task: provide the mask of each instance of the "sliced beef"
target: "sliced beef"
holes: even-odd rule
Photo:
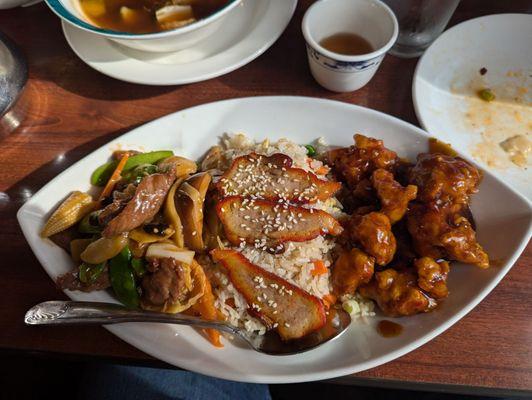
[[[103,232],[103,236],[110,237],[124,232],[128,232],[143,224],[151,220],[159,210],[162,205],[171,186],[175,179],[175,176],[170,174],[152,174],[144,178],[137,187],[133,196],[121,212],[109,222]]]
[[[101,273],[94,283],[88,284],[82,283],[78,278],[78,270],[77,268],[69,272],[59,276],[56,280],[56,283],[59,288],[63,290],[68,289],[68,290],[77,291],[90,292],[100,290],[108,289],[111,285],[109,276],[108,267],[106,266],[102,273]]]

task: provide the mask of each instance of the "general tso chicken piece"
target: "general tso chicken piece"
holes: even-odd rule
[[[446,282],[449,271],[450,270],[448,262],[443,260],[437,262],[433,259],[428,257],[423,257],[414,261],[414,266],[416,267],[418,275],[418,282],[419,287],[434,298],[437,299],[441,299],[448,296],[448,290]]]
[[[392,259],[396,250],[396,241],[391,229],[390,221],[387,216],[379,212],[371,212],[364,215],[352,215],[347,224],[347,229],[349,237],[355,244],[359,244],[362,249],[369,255],[375,258],[377,264],[382,266],[388,264]]]
[[[124,232],[128,232],[151,220],[160,209],[171,186],[175,179],[174,174],[161,174],[157,173],[144,177],[137,187],[133,196],[119,214],[112,219],[104,230],[102,235],[106,237],[110,237]]]
[[[331,282],[336,296],[341,296],[347,294],[354,294],[359,285],[368,283],[373,275],[375,259],[357,248],[352,248],[351,250],[343,252],[336,261],[333,268],[331,278]]]
[[[476,265],[482,268],[489,268],[489,259],[488,255],[476,239],[476,234],[469,221],[464,217],[458,214],[454,214],[449,221],[451,229],[440,236],[441,243],[447,252],[450,259]]]
[[[461,215],[453,211],[455,207],[442,209],[421,204],[414,204],[407,215],[407,226],[413,241],[414,247],[418,256],[429,257],[436,259],[445,258],[475,265],[486,269],[489,265],[488,255],[476,240],[476,235],[469,221]]]
[[[437,302],[422,291],[417,285],[417,275],[411,270],[398,271],[390,268],[374,274],[374,279],[368,284],[364,285],[359,288],[359,293],[364,297],[374,300],[385,314],[391,316],[406,316],[429,311],[436,307]]]
[[[298,287],[250,262],[240,253],[234,250],[214,250],[210,253],[215,261],[220,263],[226,271],[230,280],[238,292],[242,294],[251,308],[251,312],[259,317],[266,324],[277,330],[283,340],[288,340],[300,338],[311,332],[321,328],[326,322],[325,308],[321,300]]]
[[[467,204],[470,195],[476,193],[482,177],[480,171],[466,161],[458,157],[453,157],[441,154],[432,154],[426,153],[418,155],[416,165],[410,170],[410,183],[418,186],[418,193],[417,200],[425,203],[434,202],[439,205],[448,204]]]
[[[396,153],[384,147],[382,140],[367,137],[357,133],[354,137],[355,145],[347,148],[332,150],[329,154],[329,160],[333,167],[333,171],[348,184],[349,188],[355,189],[360,181],[370,177],[373,171],[380,168],[388,170],[393,170],[399,160]]]
[[[287,241],[300,242],[310,240],[324,234],[339,235],[343,230],[338,221],[325,211],[277,203],[269,201],[248,199],[237,196],[223,198],[217,205],[216,210],[219,218],[223,226],[226,237],[232,244],[237,245],[246,242],[260,248],[274,253],[283,251],[283,243]]]
[[[251,153],[235,159],[230,167],[221,178],[216,186],[222,197],[235,195],[246,196],[252,196],[263,199],[276,201],[280,199],[296,203],[314,203],[318,200],[322,201],[334,196],[341,186],[339,182],[321,180],[314,174],[299,168],[292,168],[292,159],[285,154],[279,153],[268,156]]]
[[[409,185],[406,187],[401,186],[394,178],[392,173],[383,169],[378,169],[373,172],[371,180],[381,204],[381,212],[387,216],[388,216],[392,225],[402,219],[408,208],[408,203],[416,198],[417,192],[417,187],[413,185]]]

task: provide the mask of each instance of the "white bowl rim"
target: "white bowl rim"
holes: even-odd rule
[[[393,25],[393,31],[391,37],[385,45],[370,53],[358,55],[345,55],[327,50],[314,40],[310,31],[309,24],[309,20],[311,13],[316,11],[317,7],[321,6],[321,2],[327,4],[328,0],[320,0],[311,5],[305,13],[302,22],[302,29],[303,35],[307,43],[313,48],[325,56],[335,60],[347,62],[366,61],[377,57],[387,52],[394,44],[398,36],[399,28],[397,19],[390,7],[380,0],[364,0],[377,5],[386,11],[391,18]]]
[[[222,17],[238,6],[244,0],[228,0],[228,3],[221,8],[205,18],[198,20],[187,25],[164,31],[151,33],[141,33],[139,34],[119,31],[115,31],[99,27],[89,22],[84,20],[68,11],[62,4],[62,0],[44,0],[48,7],[62,20],[82,30],[106,37],[127,40],[146,40],[172,36],[177,33],[182,34],[196,30],[209,24]],[[64,15],[57,9],[55,4],[60,4],[62,9],[68,15]]]

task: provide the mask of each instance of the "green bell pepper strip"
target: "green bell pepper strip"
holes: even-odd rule
[[[105,269],[105,262],[98,264],[93,264],[83,263],[79,266],[78,277],[81,282],[86,284],[90,284],[94,283]]]
[[[131,263],[131,265],[133,269],[136,276],[140,278],[146,273],[145,262],[142,258],[132,258]]]
[[[129,308],[138,308],[139,304],[139,294],[137,290],[134,273],[130,265],[131,253],[127,245],[119,254],[110,260],[110,269],[109,269],[111,285],[119,301]]]
[[[156,151],[139,154],[129,157],[122,172],[126,172],[142,164],[154,164],[163,159],[173,156],[173,151],[160,150],[162,151]],[[91,175],[91,184],[98,186],[105,186],[117,166],[119,161],[115,160],[106,163],[98,167]]]

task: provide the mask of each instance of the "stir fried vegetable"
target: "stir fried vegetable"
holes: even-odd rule
[[[142,153],[129,157],[123,168],[123,172],[129,171],[140,165],[147,164],[155,164],[161,160],[173,156],[173,151],[153,151],[155,152]],[[104,186],[107,182],[115,170],[119,162],[115,160],[106,163],[97,168],[93,173],[91,177],[91,184],[98,186]]]
[[[317,153],[315,147],[309,144],[305,145],[305,147],[307,150],[307,155],[310,157],[314,157]]]
[[[149,246],[146,252],[145,258],[149,259],[160,258],[172,258],[178,261],[188,265],[192,264],[194,258],[195,252],[190,250],[179,248],[172,244],[168,243],[154,243]]]
[[[177,192],[177,198],[179,206],[176,207],[183,225],[183,233],[186,246],[196,251],[200,251],[204,249],[205,245],[203,239],[203,206],[208,188],[211,181],[211,176],[207,173],[200,173],[191,177],[183,183]]]
[[[204,285],[204,292],[202,297],[192,307],[193,311],[199,314],[203,319],[210,320],[214,320],[218,319],[218,313],[214,304],[215,300],[210,282],[209,282],[201,265],[194,260],[192,264],[193,272],[194,270],[197,277],[201,276],[200,280]],[[224,347],[220,340],[221,336],[220,332],[214,329],[204,329],[205,332],[210,342],[217,347]]]
[[[74,191],[56,210],[47,221],[41,232],[41,237],[46,238],[65,230],[76,224],[78,222],[87,214],[96,208],[97,204],[89,194],[78,191]]]
[[[99,264],[93,264],[83,263],[79,266],[79,270],[78,277],[81,282],[87,284],[91,284],[95,282],[99,277],[105,268],[105,263],[103,262]]]
[[[137,242],[141,245],[143,244],[159,242],[166,239],[170,238],[175,233],[174,229],[170,227],[166,227],[165,229],[158,233],[150,233],[146,232],[145,227],[143,228],[137,228],[130,232],[129,237]]]
[[[81,233],[87,233],[89,234],[100,233],[102,229],[98,221],[98,215],[102,212],[100,210],[89,213],[85,216],[80,222],[78,226],[78,231]]]
[[[116,184],[121,178],[121,174],[124,168],[129,157],[129,153],[125,153],[120,160],[111,176],[107,182],[103,190],[100,195],[99,200],[100,201],[105,198],[109,196],[112,192]]]
[[[127,233],[111,237],[103,237],[89,244],[85,250],[80,255],[81,260],[90,264],[98,264],[114,257],[121,252],[121,250],[128,244],[128,237]]]
[[[184,243],[183,228],[182,224],[181,219],[177,211],[175,204],[175,196],[177,188],[181,185],[183,179],[177,179],[171,188],[165,201],[164,210],[164,215],[168,223],[173,227],[174,231],[173,239],[177,247],[182,248],[184,247]]]
[[[88,247],[93,240],[91,239],[75,239],[70,242],[70,253],[73,260],[76,264],[80,263],[81,259],[80,256],[83,251]]]
[[[134,184],[139,184],[142,179],[146,176],[156,173],[158,170],[157,166],[152,164],[142,164],[131,170],[123,174],[123,178],[127,181]]]
[[[136,257],[131,259],[131,266],[133,269],[135,274],[137,278],[142,278],[146,272],[145,261],[141,258],[136,258]]]
[[[158,169],[163,172],[173,172],[177,178],[185,177],[196,172],[197,170],[197,166],[195,162],[186,158],[178,156],[173,156],[161,160],[158,164]]]
[[[110,276],[111,284],[116,295],[121,302],[128,307],[132,308],[136,308],[139,306],[140,298],[137,288],[135,278],[132,267],[130,265],[131,253],[128,247],[126,246],[114,257],[110,260]]]

